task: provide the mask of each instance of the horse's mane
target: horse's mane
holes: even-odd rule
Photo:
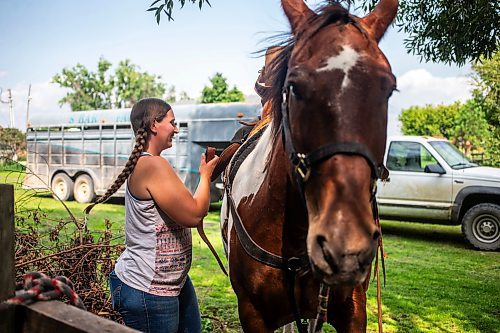
[[[364,34],[366,33],[350,13],[343,7],[339,4],[333,4],[331,5],[326,5],[320,8],[317,14],[311,16],[307,23],[302,25],[303,28],[297,33],[297,37],[295,39],[292,34],[287,34],[285,40],[275,46],[280,47],[279,53],[266,69],[270,86],[264,93],[263,99],[268,100],[271,105],[271,109],[273,121],[273,137],[276,138],[280,128],[282,117],[281,110],[281,106],[283,98],[283,87],[287,76],[289,59],[294,48],[296,39],[300,38],[310,38],[323,28],[331,24],[340,24],[338,25],[353,24]]]

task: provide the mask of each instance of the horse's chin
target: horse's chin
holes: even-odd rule
[[[335,287],[355,287],[364,282],[368,274],[369,270],[369,266],[365,268],[361,268],[353,271],[340,271],[333,274],[329,269],[329,273],[322,270],[317,266],[312,263],[312,269],[315,276],[318,280],[327,285]]]

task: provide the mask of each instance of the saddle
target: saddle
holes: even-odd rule
[[[218,162],[213,171],[211,177],[212,182],[216,180],[222,173],[226,168],[231,160],[233,156],[241,145],[250,137],[254,136],[256,132],[260,129],[264,127],[270,122],[267,116],[263,120],[260,117],[254,120],[256,121],[248,122],[240,122],[244,126],[237,130],[230,142],[230,145],[224,149],[219,158]],[[250,149],[246,155],[248,155],[251,151]],[[245,159],[242,157],[241,162]]]

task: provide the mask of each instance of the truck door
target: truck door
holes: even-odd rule
[[[401,220],[446,220],[450,219],[451,209],[452,175],[448,174],[424,173],[425,166],[429,164],[439,164],[429,151],[420,142],[402,141],[392,141],[387,152],[386,165],[390,172],[389,180],[383,182],[379,182],[377,198],[379,203],[381,216]]]

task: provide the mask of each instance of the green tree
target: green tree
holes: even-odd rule
[[[486,158],[491,160],[491,155],[487,152],[489,148],[488,144],[491,142],[491,128],[486,119],[485,114],[480,105],[473,100],[469,100],[463,104],[456,102],[451,105],[437,105],[439,106],[428,105],[424,107],[416,106],[411,107],[402,111],[399,118],[402,123],[402,134],[409,135],[440,136],[446,138],[455,145],[460,148],[468,155],[473,151],[480,152],[486,152]]]
[[[492,57],[499,43],[500,2],[495,0],[469,0],[465,1],[445,0],[426,1],[422,0],[399,0],[399,8],[395,23],[399,30],[405,32],[409,37],[403,41],[408,52],[419,56],[426,61],[452,63],[463,65],[468,62],[478,60],[482,56]],[[344,0],[339,2],[360,7],[367,11],[373,8],[380,0]]]
[[[188,101],[192,99],[188,94],[187,92],[183,91],[181,91],[179,95],[179,101]]]
[[[89,110],[96,109],[108,109],[112,107],[111,99],[111,95],[113,84],[106,77],[107,72],[111,66],[110,62],[100,57],[98,64],[98,71],[95,73],[88,70],[85,66],[78,64],[72,68],[64,68],[60,74],[56,74],[51,81],[58,84],[62,87],[71,89],[58,103],[61,105],[68,103],[73,111]]]
[[[160,82],[161,76],[152,75],[147,72],[140,72],[139,67],[130,63],[130,60],[120,61],[115,73],[115,75],[110,77],[113,83],[116,97],[114,105],[116,107],[130,107],[143,97],[156,97],[161,98],[165,92],[166,89],[164,84]]]
[[[483,110],[485,119],[488,124],[491,135],[486,139],[485,146],[486,159],[489,165],[500,167],[500,52],[497,50],[490,60],[483,58],[472,65],[473,71],[473,101]]]
[[[176,96],[176,91],[175,86],[171,86],[168,90],[166,98],[166,101],[169,103],[175,103],[177,99]]]
[[[2,128],[0,125],[0,144],[4,144],[9,146],[15,151],[18,156],[26,156],[26,138],[25,134],[16,128]]]
[[[68,103],[73,111],[77,111],[129,107],[143,97],[161,97],[165,92],[165,85],[160,81],[162,77],[139,71],[139,67],[133,64],[128,60],[120,61],[113,74],[109,72],[113,64],[101,57],[97,66],[97,72],[92,72],[84,66],[79,64],[71,68],[64,68],[61,73],[54,76],[52,82],[70,90],[58,103],[61,105]]]
[[[230,102],[239,102],[244,100],[244,94],[234,86],[230,91],[227,83],[227,79],[223,77],[222,73],[216,73],[213,77],[209,78],[212,86],[205,86],[202,91],[201,103],[207,103]]]
[[[431,105],[427,105],[423,107],[419,106],[415,106],[402,110],[399,119],[402,124],[402,133],[406,135],[416,135],[439,136],[449,138],[454,135],[455,129],[455,122],[454,120],[460,109],[460,103],[458,102],[451,105],[441,105],[435,106]]]
[[[440,135],[447,138],[456,145],[467,151],[468,147],[467,141],[472,145],[472,149],[485,154],[485,164],[500,167],[500,54],[497,50],[490,59],[482,58],[472,65],[473,71],[473,98],[462,104],[457,102],[447,106],[442,105],[436,106],[429,105],[424,107],[414,106],[402,111],[399,119],[402,123],[402,133],[409,135]]]
[[[490,125],[496,128],[496,130],[500,130],[500,51],[496,51],[490,60],[483,57],[472,65],[473,73],[472,77],[474,86],[473,93],[473,99],[483,108],[487,120]]]
[[[459,107],[454,119],[455,127],[452,136],[447,138],[452,140],[457,146],[465,149],[467,140],[472,146],[472,148],[484,148],[486,142],[489,138],[491,134],[489,130],[489,126],[486,120],[484,110],[473,100],[468,100],[467,102]]]

